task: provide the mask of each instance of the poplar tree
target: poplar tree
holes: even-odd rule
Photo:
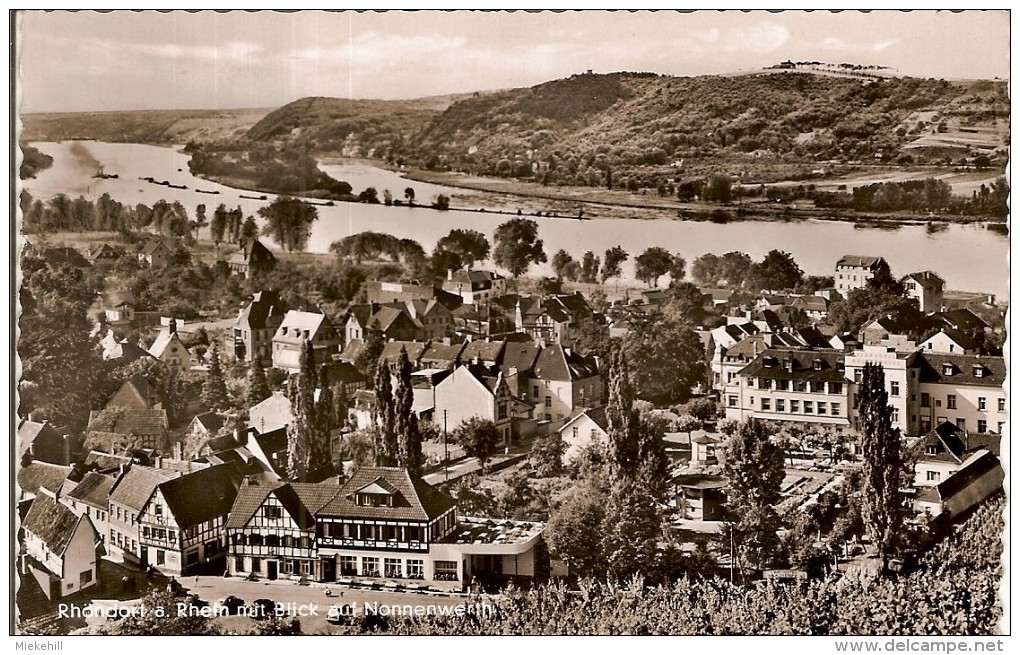
[[[402,347],[399,356],[397,366],[398,380],[395,395],[395,428],[398,439],[398,465],[407,468],[413,475],[420,475],[423,461],[421,442],[417,419],[413,411],[413,393],[411,367],[406,349]]]
[[[888,393],[885,388],[884,371],[881,365],[865,364],[858,392],[860,428],[862,435],[864,493],[862,507],[862,518],[869,537],[877,547],[884,560],[894,554],[899,543],[906,512],[900,492],[901,474],[904,467],[899,430],[892,425],[892,408],[888,402]]]
[[[392,466],[396,462],[398,449],[395,425],[395,410],[390,377],[390,371],[388,365],[383,361],[377,365],[374,388],[376,397],[377,415],[380,429],[379,442],[376,447],[376,463],[380,466]]]

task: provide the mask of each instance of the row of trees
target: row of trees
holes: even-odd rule
[[[631,256],[620,246],[615,246],[606,250],[602,259],[592,251],[587,251],[579,262],[563,249],[556,252],[551,263],[554,273],[558,279],[592,284],[600,282],[604,284],[608,280],[622,275],[622,264]],[[686,261],[681,255],[669,253],[665,248],[655,246],[647,249],[635,258],[636,277],[651,287],[657,287],[659,278],[666,274],[670,274],[671,284],[683,280],[686,274]]]

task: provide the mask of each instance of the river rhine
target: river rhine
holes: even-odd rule
[[[632,257],[623,270],[628,279],[633,276],[633,258],[651,246],[660,246],[684,256],[689,263],[706,252],[744,251],[757,260],[773,248],[789,251],[807,274],[831,275],[837,259],[844,254],[883,255],[897,276],[930,268],[946,279],[948,289],[994,293],[1001,302],[1007,299],[1009,238],[976,225],[949,225],[945,230],[929,234],[924,226],[904,226],[894,230],[858,229],[846,222],[811,220],[785,222],[747,221],[720,224],[663,219],[647,220],[601,218],[582,222],[570,218],[532,218],[537,221],[548,258],[562,247],[577,260],[589,249],[601,257],[606,249],[620,244]],[[192,217],[197,204],[205,203],[208,215],[221,202],[229,208],[240,206],[247,216],[271,201],[244,199],[241,195],[258,196],[262,193],[242,191],[196,178],[187,171],[188,156],[171,148],[144,145],[82,142],[89,155],[71,151],[71,142],[33,144],[43,152],[54,157],[54,165],[21,185],[36,197],[46,199],[58,193],[94,199],[104,193],[125,204],[181,201]],[[314,225],[308,250],[327,253],[332,242],[354,233],[371,230],[416,240],[428,251],[452,228],[471,228],[492,237],[494,229],[509,216],[477,212],[481,197],[467,191],[406,180],[395,173],[363,164],[320,167],[335,178],[351,182],[355,193],[373,185],[381,195],[388,188],[396,199],[403,199],[405,187],[413,187],[417,202],[426,202],[440,192],[455,197],[453,205],[473,211],[438,212],[430,209],[347,203],[318,207],[319,219]],[[186,190],[151,184],[138,178],[148,177],[188,186]],[[97,162],[119,179],[93,179]],[[549,274],[552,270],[546,265],[531,271]],[[198,193],[199,189],[220,194]]]

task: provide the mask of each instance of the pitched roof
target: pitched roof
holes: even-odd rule
[[[597,368],[593,360],[581,356],[575,351],[556,344],[544,348],[538,355],[533,370],[533,374],[537,379],[564,381],[570,381],[588,378],[598,375]]]
[[[928,338],[925,342],[929,341],[940,334],[944,334],[950,339],[962,348],[966,350],[978,350],[979,344],[967,334],[959,330],[945,327],[935,334]]]
[[[507,345],[507,342],[502,340],[490,341],[478,339],[467,343],[461,353],[460,358],[462,362],[467,362],[476,358],[482,362],[490,362],[499,363]]]
[[[417,520],[426,521],[436,518],[457,505],[454,499],[432,487],[420,477],[410,475],[406,469],[389,467],[362,467],[356,471],[342,487],[336,497],[322,507],[316,515],[340,516],[358,518],[372,518],[384,520]],[[394,507],[363,506],[356,504],[354,497],[357,491],[383,481],[394,489]]]
[[[991,387],[1002,387],[1006,374],[1006,367],[1003,357],[939,353],[919,351],[916,361],[920,368],[919,380],[923,382],[943,384],[968,385]]]
[[[70,543],[79,523],[83,518],[75,514],[72,510],[49,494],[43,493],[34,499],[22,525],[23,529],[41,539],[48,549],[57,555],[62,557]]]
[[[542,349],[539,345],[529,338],[526,342],[507,341],[501,364],[501,369],[505,375],[510,375],[513,368],[519,373],[525,374],[533,369]]]
[[[66,496],[76,499],[94,507],[99,507],[105,510],[108,506],[109,494],[116,481],[116,478],[93,471],[89,471],[82,479]]]
[[[405,305],[398,306],[381,306],[373,315],[369,321],[369,325],[377,323],[381,331],[386,332],[395,325],[402,317],[417,326],[419,322],[412,318]]]
[[[385,343],[378,361],[390,364],[394,364],[398,361],[401,349],[406,349],[409,360],[413,368],[419,360],[426,346],[424,343],[413,341],[397,341],[396,340]]]
[[[61,440],[63,436],[60,431],[64,428],[57,429],[50,425],[46,421],[38,422],[23,419],[17,429],[18,451],[20,457],[30,450],[36,440],[41,436],[45,439],[49,438]]]
[[[944,501],[950,498],[981,477],[998,469],[1001,476],[1002,472],[998,458],[988,451],[979,451],[965,461],[961,467],[936,487],[940,499]]]
[[[324,314],[313,312],[294,310],[290,310],[285,315],[273,338],[275,340],[298,340],[304,337],[304,332],[308,332],[308,338],[313,338],[320,329],[330,327],[330,323]]]
[[[841,370],[844,359],[844,353],[838,350],[770,348],[741,370],[738,375],[774,379],[787,379],[811,381],[824,381],[843,382],[847,381],[845,372]]]
[[[161,358],[170,344],[176,342],[185,352],[189,352],[187,348],[180,339],[177,333],[172,331],[168,327],[161,330],[153,344],[149,349],[149,353],[156,358]]]
[[[447,365],[454,365],[459,359],[465,347],[464,343],[447,344],[433,341],[429,343],[420,356],[420,361],[437,362],[441,362]]]
[[[111,454],[100,451],[93,450],[88,453],[85,459],[86,466],[96,465],[98,471],[110,471],[118,469],[121,465],[130,464],[133,459],[128,456]]]
[[[585,409],[579,409],[575,410],[565,424],[560,428],[561,432],[575,421],[582,416],[586,416],[598,426],[603,432],[608,432],[609,427],[608,422],[608,418],[605,410],[605,406],[601,406],[597,408]]]
[[[49,265],[53,266],[68,265],[77,268],[87,268],[91,267],[91,263],[80,253],[75,249],[68,247],[54,247],[42,249],[39,254]]]
[[[873,268],[884,258],[880,257],[852,255],[845,255],[837,261],[837,266],[847,266]]]
[[[158,485],[165,481],[170,477],[181,475],[180,472],[157,469],[151,467],[134,465],[114,484],[109,496],[110,501],[138,511],[142,509]]]
[[[294,419],[290,400],[284,394],[276,392],[268,398],[249,408],[249,416],[248,425],[261,433],[271,432],[286,426]]]
[[[119,416],[114,425],[114,417],[109,413],[104,413],[97,411],[90,411],[88,427],[88,432],[102,432],[132,435],[162,435],[169,427],[166,409],[123,409],[118,412]]]
[[[274,489],[284,486],[285,482],[275,482],[253,481],[246,479],[242,483],[238,490],[225,525],[225,529],[241,529],[247,524],[269,496]]]
[[[158,485],[160,490],[180,528],[190,527],[229,513],[236,496],[243,475],[233,463],[214,466],[174,478]]]
[[[153,388],[145,377],[139,374],[133,376],[124,382],[107,404],[107,407],[120,407],[126,409],[136,409],[141,410],[150,409],[150,399],[154,394]]]
[[[927,270],[925,271],[917,272],[906,275],[901,281],[905,281],[908,279],[912,279],[922,286],[927,288],[940,290],[944,288],[946,281],[933,271]]]
[[[37,494],[41,487],[55,492],[61,489],[64,481],[72,470],[71,466],[60,466],[43,462],[34,461],[27,466],[20,467],[17,474],[17,482],[23,493]]]
[[[252,434],[249,439],[254,440],[258,446],[269,460],[268,463],[276,474],[282,476],[286,475],[288,438],[286,428],[282,427],[268,432]]]
[[[341,352],[339,353],[338,358],[344,361],[353,362],[357,359],[359,354],[365,347],[365,341],[361,339],[350,339],[344,346]]]
[[[243,239],[239,249],[229,258],[229,263],[245,264],[254,265],[275,263],[276,259],[272,252],[267,249],[258,239]]]
[[[139,249],[139,254],[150,255],[160,249],[170,250],[163,242],[162,240],[150,240],[141,245]]]
[[[274,290],[263,290],[254,294],[251,302],[241,309],[235,322],[235,327],[246,327],[250,329],[264,329],[275,326],[269,324],[271,318],[275,324],[277,319],[282,320],[286,312],[286,304],[281,300],[278,292]]]
[[[932,315],[933,319],[944,322],[948,327],[970,331],[983,330],[990,326],[979,316],[969,309],[963,308],[953,310],[940,312]]]
[[[214,412],[205,412],[194,417],[193,421],[197,422],[207,431],[214,434],[220,430],[225,423],[225,418]]]

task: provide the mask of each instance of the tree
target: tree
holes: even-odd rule
[[[405,468],[413,475],[421,475],[424,460],[422,446],[417,417],[412,408],[413,404],[413,395],[411,367],[406,349],[402,347],[397,361],[397,386],[395,394],[395,428],[398,439],[398,465]]]
[[[490,420],[473,417],[459,424],[453,434],[453,440],[461,446],[467,455],[478,459],[483,475],[485,468],[485,464],[494,452],[500,440],[500,435],[494,423]]]
[[[732,187],[733,181],[728,175],[722,174],[718,174],[711,177],[705,190],[704,196],[705,200],[719,202],[730,202],[732,199]]]
[[[674,286],[682,282],[686,276],[686,271],[687,263],[684,257],[680,256],[678,253],[672,256],[669,269],[669,273],[671,278],[670,286]]]
[[[605,251],[605,253],[600,277],[603,284],[610,278],[622,276],[621,264],[629,258],[628,253],[620,246],[615,246]]]
[[[752,270],[753,286],[758,289],[765,289],[778,290],[795,288],[803,280],[803,272],[788,252],[772,249],[761,262],[755,265]]]
[[[406,187],[404,191],[404,196],[407,201],[410,205],[414,205],[415,195],[415,190],[411,187]]]
[[[627,353],[621,349],[612,360],[609,371],[609,388],[606,409],[608,440],[608,458],[611,476],[616,477],[633,473],[639,465],[638,446],[637,438],[640,427],[638,415],[634,408],[634,392],[630,378],[627,357]]]
[[[779,519],[774,509],[781,499],[782,483],[785,476],[783,450],[770,439],[764,423],[755,419],[750,419],[740,424],[734,435],[726,441],[723,471],[729,482],[728,507],[730,513],[732,537],[736,543],[741,564],[760,569],[767,566],[779,546],[778,535]]]
[[[600,267],[600,258],[591,251],[587,251],[583,257],[581,267],[580,281],[589,284],[595,284],[598,280],[598,275]]]
[[[631,367],[630,379],[640,397],[648,399],[660,399],[671,403],[683,401],[690,396],[692,388],[705,380],[705,352],[701,340],[686,323],[668,319],[661,315],[643,323],[636,323],[624,338],[622,348],[626,351]]]
[[[214,341],[211,347],[209,368],[202,386],[202,401],[213,411],[222,412],[229,408],[230,402],[225,381],[224,374],[219,355],[218,343]]]
[[[511,275],[516,278],[525,273],[531,264],[543,263],[547,261],[543,248],[543,241],[538,238],[538,224],[533,220],[521,218],[514,218],[497,227],[494,235],[495,247],[493,257],[496,264],[510,271]]]
[[[607,504],[603,529],[602,555],[608,574],[612,577],[621,580],[646,571],[654,566],[658,549],[658,543],[662,536],[662,516],[657,505],[655,495],[651,493],[641,475],[621,477],[614,482]]]
[[[397,462],[399,446],[396,430],[396,409],[392,392],[390,367],[383,360],[377,364],[374,385],[376,400],[376,412],[380,429],[379,435],[380,440],[376,449],[377,465],[384,466],[394,466]]]
[[[563,469],[563,457],[565,450],[565,444],[559,433],[551,430],[547,435],[537,437],[532,446],[530,461],[535,470],[535,474],[540,477],[549,477],[559,475]]]
[[[361,350],[357,354],[354,361],[355,367],[366,376],[374,373],[380,357],[385,346],[385,339],[377,320],[373,319],[365,332],[364,344]]]
[[[557,278],[562,279],[567,276],[566,275],[570,266],[575,263],[571,255],[564,250],[562,248],[554,254],[551,264],[553,271]]]
[[[87,312],[96,295],[97,288],[81,271],[68,266],[50,267],[42,260],[26,254],[22,259],[23,278],[20,293],[22,312],[19,321],[21,331],[17,345],[22,371],[18,387],[20,398],[19,413],[23,416],[32,411],[59,425],[66,425],[74,429],[83,429],[90,409],[99,409],[105,401],[104,373],[108,368],[96,347],[96,340],[89,335],[92,325]]]
[[[869,286],[852,290],[844,300],[833,302],[830,306],[828,320],[841,330],[855,332],[878,318],[888,317],[912,338],[921,339],[929,329],[930,319],[921,312],[917,300],[891,293],[883,289]]]
[[[331,459],[329,436],[318,413],[318,408],[315,401],[315,391],[318,386],[318,373],[315,366],[314,353],[312,342],[307,340],[303,343],[297,376],[291,376],[289,393],[293,418],[287,429],[288,443],[288,474],[291,480],[301,480],[309,473],[331,463]]]
[[[470,268],[476,263],[484,260],[489,256],[490,245],[485,235],[477,231],[468,229],[454,229],[438,241],[433,252],[433,259],[447,255],[444,269],[440,269],[436,272],[442,272],[446,268],[458,269],[463,268]]]
[[[258,214],[268,221],[262,230],[263,234],[272,237],[287,252],[302,251],[306,248],[311,230],[311,225],[317,220],[318,215],[316,207],[302,200],[292,197],[278,196],[270,205],[262,207],[258,210]]]
[[[220,204],[214,211],[213,217],[210,226],[211,237],[216,244],[222,243],[224,237],[227,225],[227,211],[224,204]]]
[[[569,495],[551,513],[544,536],[552,552],[560,559],[566,563],[570,574],[580,576],[595,575],[605,569],[602,563],[602,534],[608,498],[603,486],[589,482],[578,487]]]
[[[435,199],[433,203],[433,208],[438,210],[443,211],[449,210],[450,204],[450,199],[448,195],[442,194],[438,194]]]
[[[651,287],[657,287],[658,278],[670,271],[673,264],[673,257],[665,248],[654,246],[647,249],[635,259],[637,279],[646,283]]]
[[[241,228],[241,237],[244,239],[254,239],[258,237],[259,233],[259,229],[253,216],[248,216],[245,220]]]
[[[862,442],[864,495],[861,511],[864,524],[871,539],[884,559],[890,557],[897,549],[904,524],[905,512],[901,493],[901,476],[904,466],[899,430],[892,425],[892,408],[888,402],[888,393],[885,387],[884,369],[880,366],[868,363],[864,367],[858,394],[859,403],[858,412]]]

